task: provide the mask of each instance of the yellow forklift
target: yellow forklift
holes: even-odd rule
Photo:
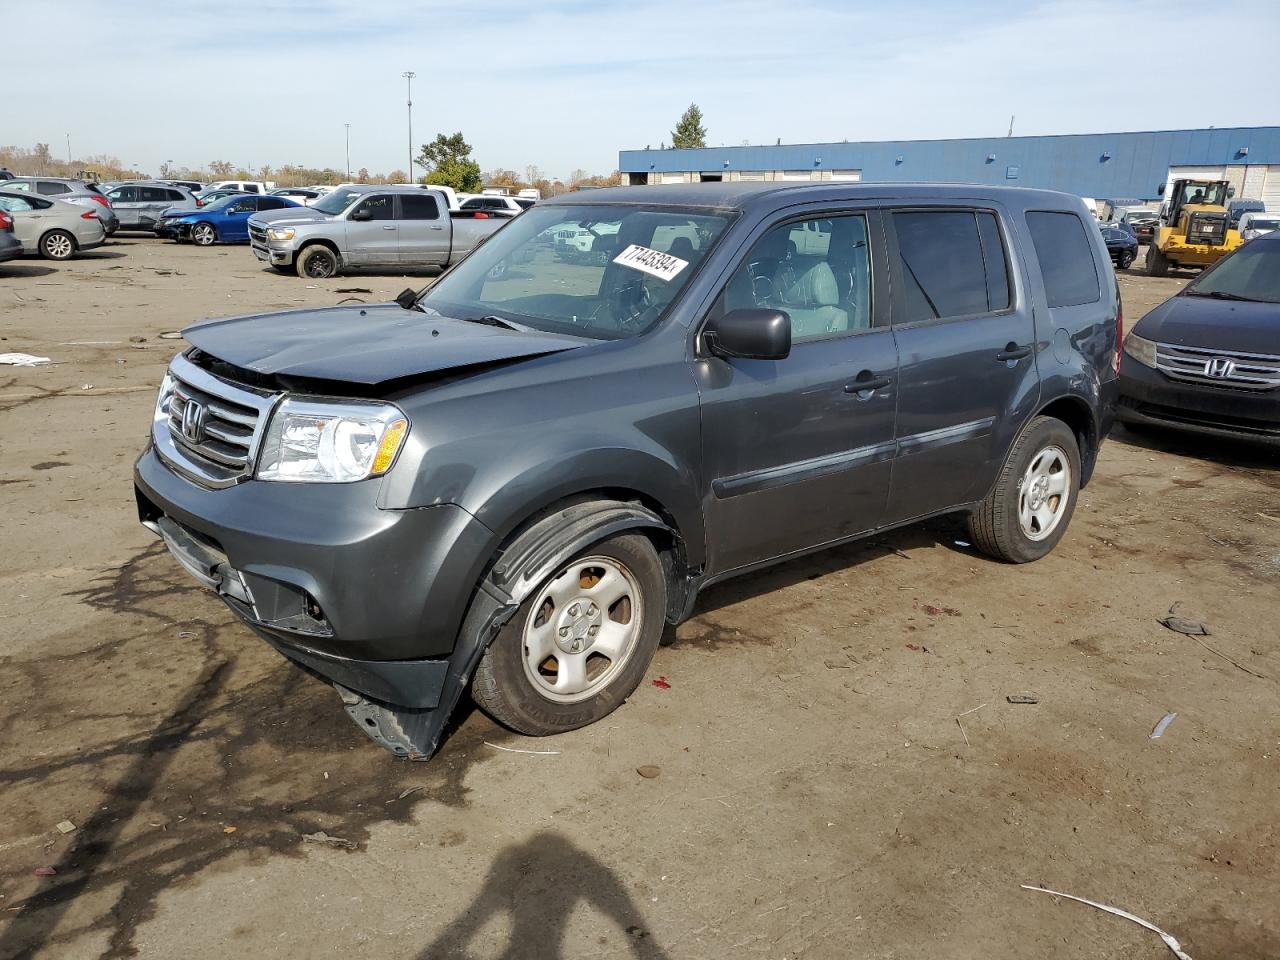
[[[1243,242],[1239,232],[1229,228],[1226,202],[1235,192],[1226,180],[1201,180],[1179,179],[1173,181],[1163,204],[1159,224],[1155,230],[1147,252],[1146,275],[1156,277],[1167,277],[1170,267],[1209,267],[1238,248]],[[1165,184],[1157,188],[1160,195],[1165,195]]]

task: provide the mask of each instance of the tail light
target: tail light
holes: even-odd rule
[[[0,210],[0,230],[9,230],[13,229],[13,221],[7,212]]]
[[[96,194],[90,194],[93,200],[101,205],[110,209],[110,201],[104,196]]]
[[[200,199],[196,199],[196,204],[197,208],[204,207],[205,201]]]
[[[489,215],[484,212],[476,212],[473,219],[488,219]]]
[[[98,215],[96,211],[91,210],[81,214],[81,219],[92,220],[98,219]]]

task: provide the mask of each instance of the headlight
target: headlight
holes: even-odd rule
[[[1152,341],[1140,337],[1131,332],[1126,337],[1124,341],[1124,351],[1132,358],[1139,363],[1152,368],[1156,368],[1156,344]]]
[[[285,241],[293,239],[295,235],[295,229],[286,229],[268,228],[267,235],[270,240]]]
[[[166,372],[161,384],[153,415],[153,423],[161,423],[167,421],[170,415],[170,406],[174,391],[174,382],[172,377]]]
[[[275,410],[266,433],[256,477],[261,480],[296,482],[353,482],[384,474],[392,465],[407,435],[409,424],[403,413],[393,405],[372,403],[325,403],[286,399]]]

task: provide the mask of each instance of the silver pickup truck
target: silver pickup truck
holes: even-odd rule
[[[394,267],[398,268],[447,267],[465,257],[482,241],[510,221],[474,211],[450,211],[447,198],[440,191],[412,186],[353,185],[335,190],[311,207],[265,212],[254,215],[248,223],[251,248],[258,259],[285,273],[293,269],[303,278],[328,278],[350,267]]]

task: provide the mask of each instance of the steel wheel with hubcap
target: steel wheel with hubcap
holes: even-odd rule
[[[1075,507],[1081,474],[1079,445],[1075,433],[1061,419],[1037,415],[1023,430],[1013,444],[997,479],[987,497],[968,519],[969,532],[975,545],[985,553],[1009,562],[1022,563],[1038,559],[1049,553],[1065,533]]]
[[[666,584],[660,560],[651,542],[642,535],[626,534],[601,542],[562,566],[529,596],[487,649],[476,671],[471,693],[478,704],[499,722],[526,735],[546,735],[574,729],[601,719],[623,702],[639,683],[658,646],[665,625]]]
[[[74,238],[67,232],[60,230],[53,230],[43,236],[40,242],[40,251],[43,257],[50,260],[60,261],[70,259],[76,251],[76,245]]]
[[[211,224],[205,223],[199,223],[192,228],[191,235],[191,239],[198,245],[206,246],[214,244],[217,239],[216,229]]]

